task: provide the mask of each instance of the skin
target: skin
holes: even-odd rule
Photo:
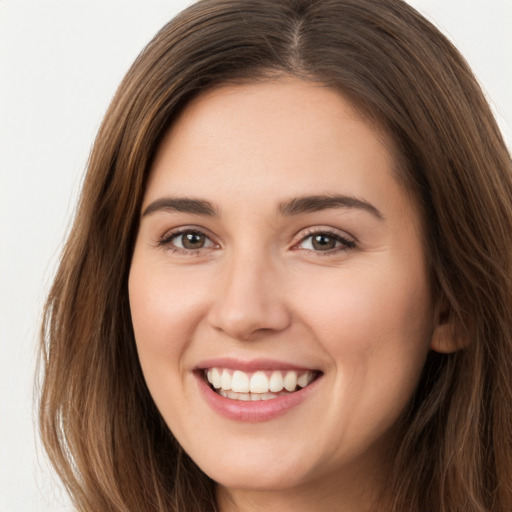
[[[399,419],[413,393],[429,350],[436,347],[437,329],[422,243],[421,222],[414,203],[395,177],[395,162],[384,136],[362,118],[340,94],[324,86],[290,78],[247,85],[227,86],[202,94],[186,108],[161,144],[147,185],[129,279],[130,305],[139,357],[150,392],[173,434],[202,470],[219,483],[217,496],[222,510],[348,510],[354,512],[372,509],[375,499],[383,493],[390,445]],[[323,372],[302,404],[271,420],[251,423],[229,419],[215,412],[204,400],[194,371],[204,359],[229,356],[236,360],[273,359]],[[372,204],[376,211],[360,207],[334,207],[288,215],[277,212],[281,202],[304,196],[322,196],[340,194]],[[153,212],[142,214],[155,200],[180,197],[210,201],[218,216],[155,207]],[[172,236],[177,228],[191,228],[207,236],[190,250],[182,250],[183,236]],[[326,233],[349,240],[349,245],[338,241],[330,250],[312,243],[311,233]]]

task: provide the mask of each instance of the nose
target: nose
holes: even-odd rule
[[[217,293],[215,295],[217,300],[210,309],[208,319],[211,326],[235,339],[246,341],[256,339],[262,335],[274,333],[285,330],[291,323],[291,315],[286,303],[282,277],[276,265],[272,264],[268,259],[253,254],[247,257],[242,257],[225,262],[225,267],[219,276]]]

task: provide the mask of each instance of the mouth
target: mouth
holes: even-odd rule
[[[204,379],[212,390],[221,396],[232,400],[247,401],[268,401],[286,395],[290,395],[308,386],[320,376],[321,372],[314,370],[261,370],[250,372],[219,367],[211,367],[202,370]]]

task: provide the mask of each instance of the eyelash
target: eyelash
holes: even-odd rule
[[[331,229],[310,229],[301,234],[300,240],[294,244],[293,249],[306,251],[314,254],[317,256],[326,256],[350,250],[356,248],[356,242],[339,234],[338,232]],[[212,241],[210,236],[200,229],[192,228],[182,228],[166,233],[158,240],[158,246],[175,253],[187,255],[199,255],[202,250],[211,250],[216,244]],[[171,243],[176,239],[186,234],[204,236],[213,245],[210,247],[201,247],[197,249],[189,249],[182,247],[177,247]],[[299,245],[311,238],[320,235],[330,238],[341,245],[324,251],[300,248]]]
[[[341,235],[339,232],[331,229],[323,229],[313,228],[308,230],[304,233],[301,233],[301,238],[294,246],[295,250],[304,250],[312,253],[320,257],[327,256],[351,250],[356,248],[356,241]],[[304,249],[297,246],[309,239],[320,235],[332,239],[341,245],[324,251],[309,249]]]
[[[186,234],[203,236],[212,243],[212,246],[217,245],[212,241],[210,236],[201,230],[196,228],[181,228],[164,234],[158,241],[158,246],[174,253],[189,255],[199,255],[201,250],[209,250],[213,247],[204,247],[197,249],[189,249],[182,247],[177,247],[171,243],[172,241]]]

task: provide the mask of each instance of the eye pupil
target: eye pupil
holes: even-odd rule
[[[321,250],[327,250],[334,249],[336,245],[336,240],[329,236],[322,234],[318,234],[313,237],[312,244],[314,249]]]
[[[201,234],[197,233],[187,233],[183,235],[182,242],[184,248],[189,249],[195,249],[203,247],[205,243],[205,236]]]

